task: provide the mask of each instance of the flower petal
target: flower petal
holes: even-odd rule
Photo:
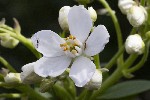
[[[36,62],[34,66],[34,69],[35,73],[42,77],[46,77],[48,76],[55,77],[63,73],[70,64],[71,62],[71,58],[70,58],[66,56],[61,56],[57,57],[43,57]]]
[[[98,25],[94,30],[89,37],[86,42],[85,54],[89,56],[93,56],[99,53],[103,50],[105,46],[109,41],[109,37],[110,37],[108,32],[105,26],[103,25]]]
[[[68,15],[68,21],[70,33],[71,34],[81,41],[83,43],[87,38],[89,34],[92,27],[92,21],[88,12],[87,9],[86,9],[82,6],[75,6],[71,8]]]
[[[69,75],[73,81],[74,81],[76,86],[81,87],[82,87],[88,82],[89,82],[95,72],[96,66],[95,68],[95,64],[89,59],[85,57],[82,56],[76,59],[71,67],[70,74]]]
[[[59,35],[54,32],[50,30],[44,30],[40,31],[34,34],[31,39],[37,51],[38,51],[44,55],[44,56],[49,57],[54,57],[64,55],[64,53],[62,49],[60,48],[60,44],[61,44],[65,42],[60,36],[59,38]]]

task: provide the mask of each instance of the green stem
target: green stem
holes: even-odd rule
[[[61,98],[63,100],[73,100],[72,96],[67,92],[69,91],[65,91],[67,90],[61,86],[57,84],[55,84],[53,88],[54,88],[55,91],[57,96]]]
[[[78,100],[83,100],[84,96],[85,96],[88,90],[86,89],[84,89],[81,93],[77,99]]]
[[[25,86],[20,86],[16,87],[16,89],[22,92],[27,94],[29,97],[30,98],[32,99],[30,100],[47,100],[47,99],[38,93],[29,86],[27,85],[23,85]]]
[[[110,7],[106,0],[97,0],[103,4],[103,5],[108,11],[111,17],[115,27],[117,36],[118,44],[119,50],[121,48],[123,43],[121,30],[118,20],[114,12]],[[123,62],[124,62],[123,59],[123,53],[118,59],[118,66],[122,66]]]
[[[21,98],[21,94],[15,93],[8,93],[10,94],[6,93],[2,93],[4,94],[0,94],[0,98]]]
[[[2,57],[0,55],[0,62],[8,69],[12,72],[17,72],[6,60]]]
[[[22,35],[21,34],[17,35],[13,32],[3,28],[0,28],[0,31],[6,33],[7,33],[12,37],[13,37],[18,40],[28,48],[37,58],[41,58],[41,54],[35,49],[32,43],[29,39],[26,38]]]
[[[137,54],[134,54],[130,55],[126,61],[127,62],[129,63],[125,63],[122,68],[124,69],[122,70],[129,68],[131,65],[132,67],[132,65],[138,56]]]
[[[140,0],[140,4],[143,6],[145,6],[145,0]]]
[[[101,94],[105,91],[111,86],[115,83],[123,76],[122,72],[122,68],[126,68],[126,66],[129,66],[133,64],[133,63],[136,58],[136,55],[132,55],[135,56],[135,57],[130,57],[127,59],[122,67],[117,67],[117,68],[110,77],[105,80],[100,89],[94,92],[90,98],[90,100],[95,100],[97,96]],[[135,59],[131,59],[134,58],[135,58]]]
[[[91,95],[93,91],[91,90],[87,90],[85,96],[84,94],[84,98],[81,100],[88,100]]]
[[[30,98],[33,100],[46,100],[46,98],[42,96],[35,91],[28,85],[18,84],[20,83],[16,84],[12,84],[1,82],[0,83],[0,87],[9,88],[14,88],[22,92],[27,94],[29,97]]]
[[[123,45],[120,50],[119,48],[119,50],[113,57],[105,67],[105,68],[109,69],[114,65],[118,58],[124,51],[125,49]]]
[[[99,69],[100,67],[100,63],[99,54],[98,54],[94,56],[94,62],[96,66],[96,69]]]
[[[147,43],[146,48],[144,54],[142,58],[138,64],[129,69],[127,69],[127,72],[130,73],[137,71],[139,69],[140,69],[147,59],[149,52],[149,43]]]

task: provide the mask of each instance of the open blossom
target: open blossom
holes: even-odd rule
[[[43,30],[38,32],[33,35],[31,39],[34,45],[37,50],[38,51],[43,54],[43,57],[36,61],[34,65],[34,69],[35,73],[42,77],[48,77],[46,76],[56,77],[60,75],[69,67],[71,67],[69,75],[72,80],[74,81],[76,86],[81,87],[85,85],[86,83],[90,81],[96,70],[96,67],[94,63],[90,60],[91,56],[93,56],[101,52],[104,48],[106,43],[108,43],[109,39],[109,34],[107,30],[104,25],[98,25],[98,26],[94,28],[93,32],[90,34],[90,33],[92,26],[92,20],[87,10],[82,6],[75,6],[70,9],[70,10],[68,14],[68,23],[70,32],[70,36],[66,38],[62,38],[54,32],[50,30]]]

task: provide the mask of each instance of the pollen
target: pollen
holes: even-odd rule
[[[63,40],[67,41],[66,42],[62,44],[60,44],[60,46],[66,54],[72,57],[75,57],[81,54],[82,52],[82,44],[81,46],[82,42],[81,44],[80,41],[78,39],[77,40],[75,36],[71,35]]]
[[[71,53],[75,55],[76,53],[77,55],[77,50],[72,50]]]

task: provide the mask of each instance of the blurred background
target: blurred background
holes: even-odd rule
[[[58,20],[59,9],[64,6],[68,6],[79,5],[73,0],[0,0],[0,19],[5,18],[6,20],[6,24],[13,27],[13,22],[12,18],[16,18],[19,22],[21,26],[21,32],[24,36],[29,38],[36,32],[42,30],[52,30],[57,33],[62,32],[62,31],[59,25]],[[21,72],[21,67],[25,64],[35,61],[36,61],[36,59],[32,53],[25,47],[21,44],[20,44],[14,49],[7,49],[0,46],[0,55],[10,62],[17,70],[19,72]],[[111,19],[108,15],[98,15],[98,18],[96,22],[95,21],[95,26],[102,24],[106,26],[110,34],[110,41],[106,46],[104,50],[100,54],[100,60],[102,65],[105,65],[117,51],[117,45],[115,29],[113,25],[113,23]],[[124,42],[130,32],[132,27],[131,26],[126,18],[126,16],[122,14],[118,8],[117,3],[118,5],[118,0],[107,0],[111,7],[111,8],[115,10],[117,16],[122,30],[123,36],[123,40]],[[149,57],[147,61],[144,66],[140,70],[133,74],[136,76],[132,79],[145,79],[150,80],[150,62]],[[98,11],[104,7],[100,4],[100,3],[95,0],[95,1],[88,5],[87,7],[88,7],[92,6],[94,9]],[[141,100],[150,100],[150,99],[144,99],[147,94],[147,91],[145,94],[141,94],[141,98],[144,98]],[[129,55],[125,54],[125,58]],[[0,68],[4,66],[0,64]],[[0,92],[2,92],[2,89],[0,89]]]

